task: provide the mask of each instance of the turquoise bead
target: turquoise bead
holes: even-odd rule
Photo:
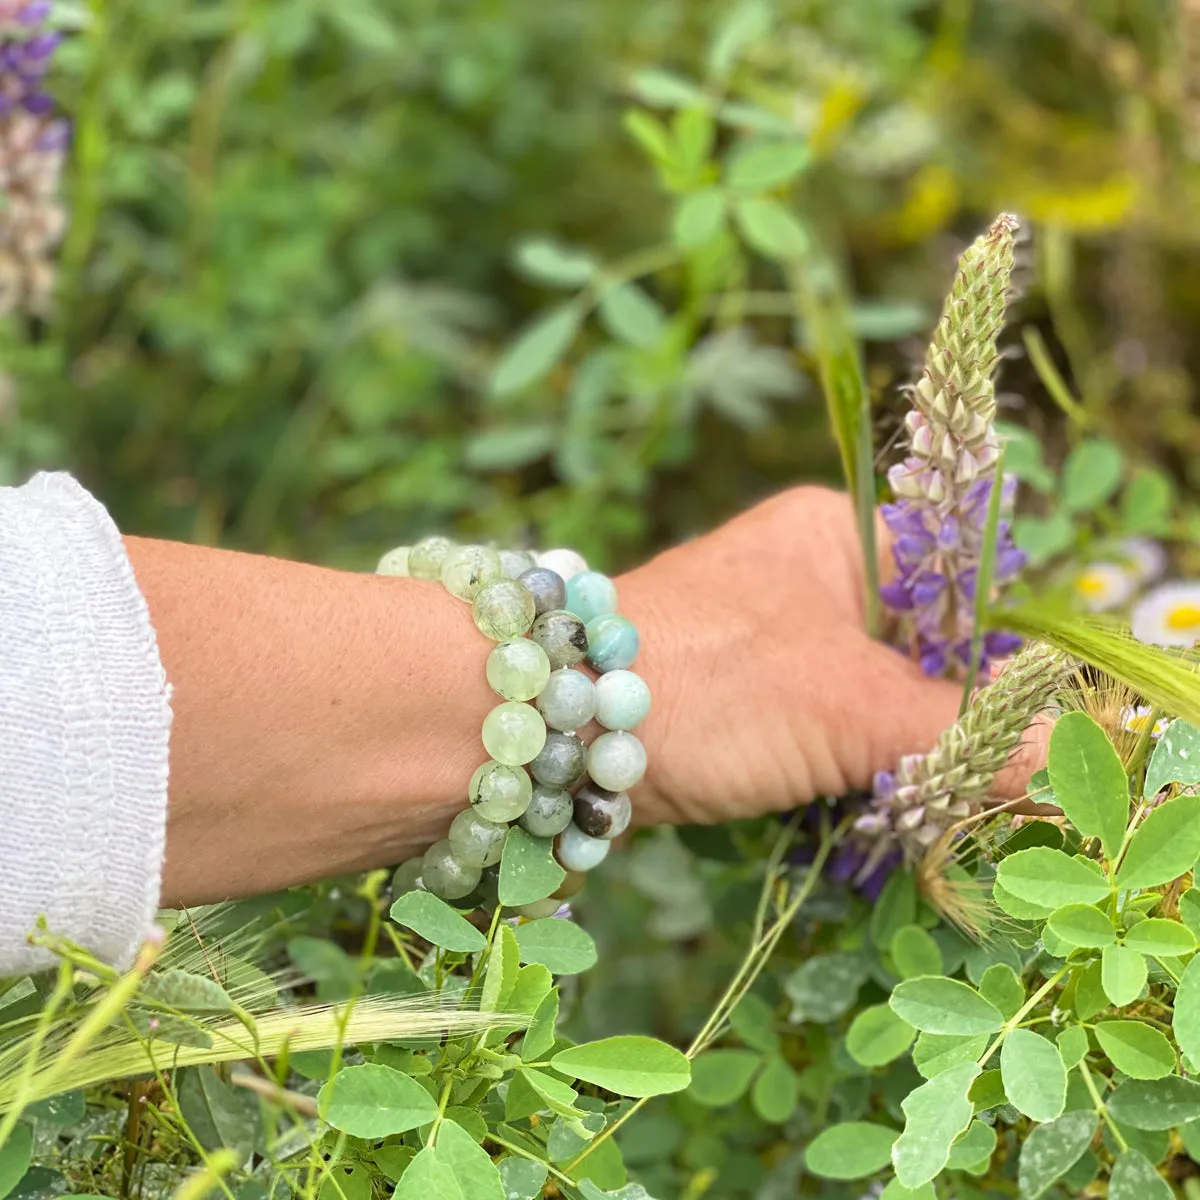
[[[587,623],[586,630],[589,663],[600,673],[627,668],[635,661],[641,642],[636,628],[627,618],[615,613],[603,613]]]
[[[572,823],[559,835],[555,843],[555,855],[560,865],[569,871],[584,872],[591,870],[602,862],[607,855],[612,843],[607,840],[590,837]]]
[[[591,679],[580,671],[565,668],[553,672],[537,697],[536,704],[549,728],[569,733],[584,727],[592,720],[596,711],[595,687]]]
[[[541,715],[528,704],[505,702],[493,708],[484,719],[482,727],[482,738],[485,749],[492,758],[511,767],[522,766],[537,757],[544,747],[547,735],[546,724]]]
[[[578,616],[586,623],[603,614],[616,612],[618,601],[616,584],[607,576],[596,571],[584,571],[567,580],[565,608]]]
[[[600,735],[588,749],[588,773],[595,784],[607,791],[617,793],[626,792],[640,782],[646,771],[647,759],[644,747],[637,737],[627,732],[611,732]]]
[[[594,685],[596,700],[596,716],[600,724],[610,730],[631,730],[641,723],[649,713],[651,702],[650,688],[640,676],[628,670],[616,669],[601,675]]]

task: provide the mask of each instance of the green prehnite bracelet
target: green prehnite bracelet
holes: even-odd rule
[[[646,751],[632,731],[649,713],[651,692],[642,678],[630,670],[640,648],[634,624],[617,612],[617,588],[610,577],[590,570],[580,555],[564,548],[537,554],[454,543],[445,537],[431,537],[383,555],[377,573],[440,581],[451,594],[471,604],[475,626],[496,644],[486,659],[487,682],[501,699],[483,720],[482,741],[489,758],[476,769],[467,788],[469,807],[455,817],[446,837],[396,869],[393,893],[422,888],[448,901],[498,903],[498,867],[513,824],[535,838],[553,840],[553,855],[566,874],[554,895],[514,909],[520,916],[547,917],[582,887],[583,874],[599,864],[632,818],[629,792],[646,773]],[[578,733],[594,719],[606,730],[586,746]],[[581,669],[585,663],[596,672],[596,679]]]

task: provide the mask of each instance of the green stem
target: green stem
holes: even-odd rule
[[[1020,1010],[1006,1022],[991,1045],[979,1061],[979,1067],[983,1067],[1011,1032],[1020,1025],[1023,1020],[1032,1010],[1062,979],[1069,971],[1070,967],[1063,967],[1052,976],[1034,993]]]
[[[577,1183],[570,1176],[531,1152],[515,1144],[501,1138],[489,1130],[486,1140],[494,1143],[524,1158],[544,1166],[552,1176],[574,1188]]]
[[[1080,1070],[1086,1086],[1092,1098],[1095,1109],[1098,1115],[1108,1127],[1119,1149],[1123,1153],[1127,1152],[1129,1147],[1119,1129],[1114,1123],[1087,1067],[1085,1060],[1081,1060],[1079,1064]]]

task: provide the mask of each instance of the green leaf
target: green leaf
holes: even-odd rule
[[[1058,1048],[1065,1067],[1069,1071],[1086,1057],[1089,1047],[1087,1031],[1082,1026],[1069,1026],[1061,1031],[1056,1039]]]
[[[493,370],[491,388],[495,395],[506,395],[518,392],[542,378],[565,356],[579,331],[582,321],[580,310],[575,304],[571,303],[550,309],[534,320],[506,350]]]
[[[515,930],[522,962],[542,963],[557,975],[577,974],[591,968],[597,961],[595,943],[589,934],[571,921],[550,917],[523,923]]]
[[[510,1082],[510,1095],[513,1082],[519,1079],[529,1086],[551,1111],[570,1117],[578,1117],[583,1115],[583,1111],[577,1107],[578,1095],[574,1088],[554,1076],[540,1070],[529,1067],[519,1069]],[[515,1118],[509,1115],[506,1108],[506,1115],[510,1120]]]
[[[994,1005],[965,983],[947,978],[934,976],[903,981],[893,990],[889,1003],[894,1012],[917,1030],[934,1034],[970,1036],[998,1031],[1004,1025],[1004,1018]]]
[[[563,246],[547,238],[529,238],[519,245],[514,256],[515,266],[524,276],[533,282],[560,288],[575,288],[584,286],[593,279],[598,268],[596,260],[587,252]]]
[[[1109,896],[1110,888],[1099,865],[1091,861],[1071,857],[1062,852],[1045,847],[1033,847],[1005,857],[997,867],[997,882],[1016,898],[1054,909],[1072,903],[1093,904]]]
[[[899,928],[892,940],[890,951],[897,973],[903,978],[913,978],[921,976],[940,976],[943,970],[943,960],[940,948],[927,931],[919,925],[913,924]]]
[[[1130,926],[1123,939],[1124,945],[1130,949],[1155,957],[1179,957],[1190,953],[1196,949],[1196,938],[1188,928],[1180,922],[1164,918],[1148,918]]]
[[[485,429],[468,436],[463,443],[463,464],[473,471],[482,472],[517,470],[543,458],[557,445],[560,431],[557,425],[547,422],[537,424]]]
[[[1183,892],[1179,898],[1177,906],[1180,918],[1187,927],[1195,936],[1200,937],[1200,889],[1193,887]]]
[[[1034,921],[1046,919],[1053,910],[1053,906],[1037,904],[1015,897],[1000,884],[994,881],[992,887],[992,899],[1000,909],[1009,915],[1023,921]]]
[[[1104,948],[1101,961],[1102,971],[1101,975],[1103,990],[1112,1004],[1119,1007],[1132,1003],[1141,993],[1147,982],[1147,965],[1143,955],[1124,946],[1112,945]]]
[[[32,1158],[32,1128],[28,1125],[19,1123],[14,1128],[8,1139],[0,1150],[0,1197],[7,1196],[23,1178],[29,1168]]]
[[[1124,463],[1123,455],[1115,444],[1105,439],[1089,438],[1077,445],[1068,455],[1063,467],[1060,496],[1064,508],[1072,512],[1086,512],[1096,508],[1112,496],[1120,484]]]
[[[1085,837],[1098,837],[1108,858],[1114,857],[1121,845],[1129,817],[1129,783],[1119,756],[1099,724],[1083,711],[1067,712],[1055,723],[1050,743],[1048,767],[1050,781],[1058,804],[1071,822]]]
[[[557,990],[551,989],[541,1001],[533,1016],[521,1044],[520,1054],[523,1061],[535,1061],[543,1057],[553,1047],[556,1038],[555,1027],[559,1010],[559,998]]]
[[[1060,940],[1073,947],[1100,948],[1116,942],[1116,931],[1107,915],[1092,905],[1080,904],[1070,904],[1055,910],[1048,919],[1048,926]]]
[[[1200,728],[1183,720],[1177,720],[1170,723],[1155,745],[1147,769],[1143,794],[1145,798],[1150,799],[1169,784],[1176,783],[1188,786],[1200,783]]]
[[[638,285],[626,282],[607,287],[599,297],[599,315],[605,327],[614,338],[627,344],[644,348],[655,346],[661,337],[667,320],[660,306]]]
[[[765,1053],[773,1053],[779,1049],[780,1039],[776,1026],[776,1017],[774,1008],[760,996],[752,992],[744,995],[730,1014],[730,1023],[733,1029],[747,1046]]]
[[[437,1117],[437,1105],[426,1089],[410,1077],[390,1067],[379,1064],[361,1064],[342,1068],[322,1086],[318,1095],[318,1107],[323,1118],[333,1127],[359,1138],[382,1138],[422,1126]]]
[[[512,908],[534,903],[549,896],[561,886],[565,878],[565,872],[553,855],[553,839],[536,837],[514,824],[509,829],[502,853],[498,891],[500,902]]]
[[[480,951],[486,948],[487,942],[483,934],[442,900],[425,891],[414,891],[406,894],[393,904],[390,913],[393,921],[412,930],[427,941],[446,950],[463,953]]]
[[[392,1200],[467,1200],[451,1169],[437,1158],[435,1149],[428,1146],[419,1151],[405,1170],[392,1196]]]
[[[638,1035],[609,1037],[560,1051],[552,1060],[553,1069],[621,1095],[636,1097],[654,1096],[683,1090],[690,1083],[690,1065],[686,1057],[676,1048],[655,1039]]]
[[[632,86],[637,96],[647,104],[655,107],[666,108],[687,107],[705,102],[704,93],[695,83],[676,74],[659,68],[646,68],[638,71],[633,75]]]
[[[1007,1098],[1003,1087],[1002,1074],[999,1069],[983,1070],[973,1084],[969,1096],[977,1113],[1007,1103]]]
[[[676,210],[673,226],[675,244],[684,249],[691,249],[708,244],[724,230],[726,217],[726,203],[724,195],[717,188],[707,187],[692,193],[682,199]]]
[[[912,1058],[917,1070],[924,1078],[929,1079],[965,1062],[974,1062],[982,1055],[987,1047],[989,1039],[987,1034],[968,1036],[941,1035],[921,1033],[913,1047]]]
[[[784,991],[793,1003],[792,1020],[826,1023],[836,1019],[848,1011],[856,1003],[858,992],[868,975],[866,963],[858,955],[842,954],[817,955],[807,960],[788,975],[784,982]]]
[[[519,951],[512,928],[506,924],[500,926],[488,959],[480,1001],[480,1010],[486,1012],[504,1012],[515,989],[519,974]]]
[[[932,1183],[926,1183],[915,1189],[906,1188],[898,1179],[894,1178],[886,1185],[878,1200],[938,1200],[937,1194]]]
[[[799,1101],[799,1084],[795,1071],[780,1055],[772,1055],[767,1059],[765,1067],[754,1083],[751,1096],[753,1108],[761,1119],[772,1124],[782,1124],[790,1118]]]
[[[771,29],[773,17],[772,6],[762,0],[743,0],[743,2],[729,8],[717,29],[708,52],[707,63],[710,74],[719,80],[729,73],[743,49],[749,45],[764,38]]]
[[[1153,809],[1134,832],[1117,873],[1117,882],[1122,888],[1139,889],[1152,887],[1172,881],[1191,869],[1200,855],[1200,796],[1180,796]]]
[[[688,1094],[699,1103],[707,1107],[723,1107],[738,1101],[748,1089],[751,1079],[763,1061],[760,1055],[748,1050],[728,1048],[721,1048],[703,1052],[692,1062],[692,1071]]]
[[[1187,1059],[1194,1063],[1200,1063],[1200,954],[1190,960],[1182,974],[1174,1000],[1173,1031],[1179,1048]]]
[[[1136,1079],[1153,1080],[1172,1073],[1176,1067],[1175,1052],[1166,1037],[1156,1029],[1139,1021],[1127,1020],[1114,1020],[1097,1023],[1094,1031],[1101,1048],[1115,1067],[1124,1074]]]
[[[1062,1114],[1066,1099],[1067,1073],[1056,1045],[1031,1030],[1017,1028],[1010,1031],[1001,1046],[1000,1063],[1005,1092],[1010,1103],[1019,1111],[1037,1122],[1052,1121]]]
[[[826,1179],[845,1180],[864,1179],[874,1174],[890,1162],[893,1145],[898,1137],[896,1130],[881,1125],[863,1122],[849,1122],[831,1126],[820,1133],[805,1150],[805,1166],[810,1173]]]
[[[1006,963],[994,963],[986,969],[980,979],[979,986],[980,994],[997,1008],[1005,1019],[1011,1018],[1021,1007],[1025,1000],[1025,988],[1015,971]]]
[[[224,989],[210,978],[177,969],[167,969],[150,974],[143,983],[139,995],[187,1013],[228,1013],[233,1011],[233,1002]]]
[[[810,241],[807,233],[796,217],[777,201],[767,198],[743,198],[737,202],[735,212],[738,224],[746,241],[751,248],[768,258],[786,261],[800,259],[808,252]]]
[[[513,1013],[532,1017],[546,995],[553,986],[553,978],[549,970],[539,962],[519,968],[513,989],[507,1001],[507,1008]],[[514,943],[517,947],[518,959],[520,954],[519,945],[514,934]]]
[[[72,1125],[83,1120],[86,1115],[86,1094],[81,1090],[73,1090],[55,1095],[29,1105],[23,1113],[23,1118],[32,1118],[39,1122],[49,1125]]]
[[[1200,1083],[1173,1075],[1152,1081],[1132,1079],[1123,1082],[1112,1092],[1107,1101],[1109,1112],[1114,1120],[1133,1129],[1154,1131],[1167,1130],[1200,1118]]]
[[[1139,1150],[1131,1148],[1118,1157],[1111,1171],[1107,1200],[1173,1200],[1175,1194],[1153,1165]]]
[[[499,1173],[504,1190],[505,1200],[541,1200],[548,1173],[548,1169],[545,1164],[513,1156],[502,1159],[498,1166]]]
[[[1138,470],[1122,492],[1120,521],[1122,533],[1159,535],[1170,519],[1174,488],[1170,476],[1154,467]]]
[[[933,1180],[946,1166],[953,1143],[967,1128],[973,1118],[973,1106],[968,1097],[971,1085],[980,1072],[978,1064],[972,1062],[957,1065],[919,1086],[903,1100],[901,1106],[906,1118],[905,1129],[892,1147],[892,1159],[897,1177],[905,1187],[915,1188]]]
[[[1065,511],[1057,511],[1045,517],[1023,514],[1014,519],[1012,529],[1014,544],[1028,556],[1031,565],[1037,566],[1047,562],[1068,550],[1074,541],[1074,527],[1070,517]]]
[[[1031,1131],[1020,1150],[1019,1169],[1019,1188],[1023,1200],[1037,1200],[1081,1159],[1091,1143],[1097,1127],[1098,1117],[1092,1110],[1069,1111],[1054,1121],[1038,1126]]]
[[[853,1060],[866,1067],[882,1067],[903,1055],[913,1042],[916,1031],[885,1003],[865,1008],[856,1015],[846,1035],[846,1050]]]
[[[259,1133],[261,1120],[259,1103],[253,1095],[226,1082],[209,1066],[190,1068],[184,1072],[178,1088],[178,1104],[180,1115],[187,1123],[197,1141],[207,1150],[232,1149],[243,1162],[254,1149]]]
[[[504,1187],[497,1168],[488,1154],[462,1127],[453,1121],[444,1121],[437,1132],[435,1155],[440,1164],[450,1169],[464,1197],[470,1200],[506,1200]]]
[[[980,1175],[985,1173],[995,1149],[997,1139],[995,1130],[980,1120],[973,1120],[965,1134],[956,1141],[952,1147],[947,1165],[950,1170],[964,1170],[971,1174]]]
[[[727,170],[727,183],[734,189],[752,191],[766,190],[790,181],[807,168],[812,158],[808,143],[798,140],[767,140],[747,143],[738,148],[731,157]]]

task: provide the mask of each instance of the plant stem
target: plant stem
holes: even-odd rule
[[[1093,1100],[1096,1112],[1108,1127],[1119,1149],[1123,1153],[1127,1152],[1129,1147],[1119,1129],[1114,1123],[1087,1067],[1086,1060],[1081,1060],[1079,1064],[1080,1070],[1086,1086]]]
[[[999,1047],[1010,1032],[1019,1026],[1032,1009],[1057,985],[1068,972],[1070,968],[1064,966],[1046,981],[1029,999],[1015,1015],[1006,1022],[979,1062],[981,1069]]]

